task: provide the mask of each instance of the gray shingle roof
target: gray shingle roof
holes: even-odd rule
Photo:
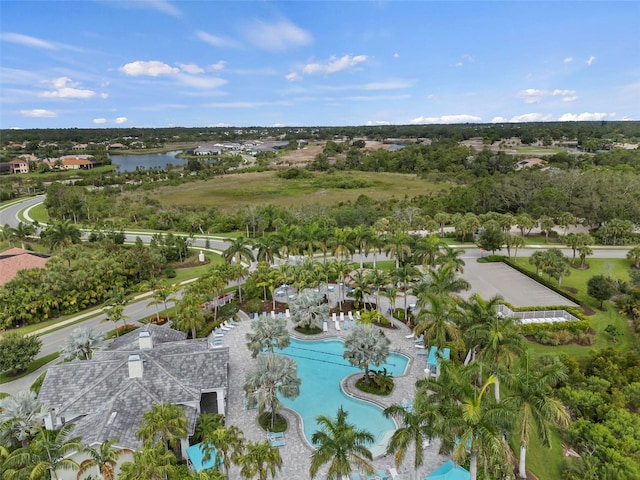
[[[38,397],[43,405],[55,408],[56,415],[75,425],[73,434],[82,437],[84,443],[102,442],[107,439],[117,437],[119,446],[138,450],[141,446],[135,435],[143,415],[155,403],[173,403],[183,405],[189,421],[189,433],[193,433],[202,391],[220,388],[227,388],[229,348],[208,348],[206,339],[157,342],[155,328],[152,332],[154,343],[153,349],[141,350],[137,348],[137,331],[135,336],[136,344],[132,341],[121,342],[117,349],[95,352],[92,360],[66,363],[50,367]],[[139,354],[143,361],[143,378],[129,378],[128,359],[131,353]],[[166,338],[175,335],[166,331]],[[132,349],[125,350],[126,345]]]

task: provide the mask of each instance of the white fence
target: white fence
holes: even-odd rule
[[[565,310],[550,310],[528,311],[514,311],[505,305],[498,305],[498,313],[503,316],[518,319],[520,324],[541,323],[550,323],[570,321],[577,321],[579,319]]]

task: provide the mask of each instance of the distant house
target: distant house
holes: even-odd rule
[[[29,165],[27,160],[19,158],[7,162],[9,165],[9,173],[14,174],[29,173]]]
[[[16,276],[20,270],[34,268],[43,268],[48,260],[48,256],[43,255],[20,248],[13,248],[0,253],[0,285],[4,285]]]
[[[109,145],[108,145],[107,149],[113,150],[116,149],[126,149],[127,147],[127,146],[121,143],[114,143]]]
[[[516,170],[521,170],[525,168],[528,168],[536,166],[544,166],[548,163],[544,160],[539,158],[530,158],[517,162],[516,166]]]
[[[68,170],[91,169],[98,165],[98,164],[91,159],[93,157],[86,155],[80,156],[74,156],[62,157],[58,159],[49,159],[44,161],[49,167],[54,168],[56,167],[61,169]]]
[[[72,150],[76,150],[83,151],[87,149],[88,145],[86,144],[76,144],[72,146]]]
[[[108,439],[119,438],[118,446],[135,450],[142,449],[142,444],[136,434],[144,414],[156,403],[173,403],[183,408],[188,422],[187,437],[193,436],[198,415],[202,412],[225,414],[228,386],[229,348],[210,345],[207,339],[186,340],[186,334],[167,327],[148,324],[141,329],[117,338],[107,350],[95,351],[92,359],[59,364],[49,368],[37,400],[50,411],[45,420],[45,428],[54,429],[69,423],[73,424],[72,435],[81,437],[83,444],[100,444]],[[181,452],[185,458],[190,439],[181,439]]]

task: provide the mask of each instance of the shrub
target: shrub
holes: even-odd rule
[[[167,269],[166,267],[163,273],[167,278],[175,278],[176,276],[176,271],[172,268],[168,267]]]
[[[590,346],[595,344],[595,336],[594,334],[590,332],[585,332],[587,333],[578,333],[576,339],[578,344],[584,346]]]
[[[546,345],[557,345],[556,340],[549,334],[551,333],[546,330],[542,330],[533,335],[537,342]]]
[[[574,338],[574,334],[566,330],[558,330],[560,331],[550,332],[549,335],[554,341],[556,345],[565,345],[573,342]]]
[[[263,301],[257,298],[252,298],[246,302],[245,309],[246,307],[247,312],[251,313],[252,312],[259,312],[262,310],[263,306]]]
[[[284,179],[289,179],[308,178],[314,175],[308,171],[304,169],[297,168],[293,167],[295,168],[290,168],[282,170],[279,170],[276,174],[277,177]]]

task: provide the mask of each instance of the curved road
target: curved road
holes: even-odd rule
[[[0,209],[0,225],[8,224],[14,227],[21,221],[18,214],[25,209],[44,201],[44,195],[12,203]],[[43,344],[39,357],[59,351],[64,344],[65,339],[72,330],[78,327],[77,323],[53,332],[40,334]],[[124,312],[128,323],[135,323],[156,313],[155,306],[148,306],[151,300],[149,296],[144,299],[142,294],[138,299],[125,306]],[[490,290],[490,279],[484,278],[482,274],[476,274],[475,266],[486,265],[473,262],[467,262],[470,271],[465,276],[469,275],[473,285],[473,290],[479,290],[482,295],[484,289],[489,289],[485,294],[493,294]],[[0,391],[12,393],[28,388],[45,367],[41,370],[16,381],[0,385]],[[111,322],[103,322],[107,316],[103,313],[98,314],[82,322],[82,327],[91,327],[97,332],[105,332],[113,329],[115,325]],[[594,258],[625,258],[627,249],[619,248],[602,248],[594,247]],[[134,242],[137,235],[147,244],[151,239],[152,235],[141,232],[130,231],[126,232],[127,241]],[[209,238],[211,248],[220,251],[226,249],[226,241],[219,237],[215,238]],[[466,260],[476,259],[482,257],[479,248],[466,249],[462,258]],[[544,245],[538,245],[519,250],[518,255],[525,257],[542,248],[548,248]],[[206,237],[194,238],[192,245],[196,247],[205,247]],[[565,255],[572,255],[572,250],[563,248]],[[359,256],[355,255],[353,261],[359,261]],[[372,260],[369,255],[367,261]],[[74,318],[83,317],[80,315]]]

